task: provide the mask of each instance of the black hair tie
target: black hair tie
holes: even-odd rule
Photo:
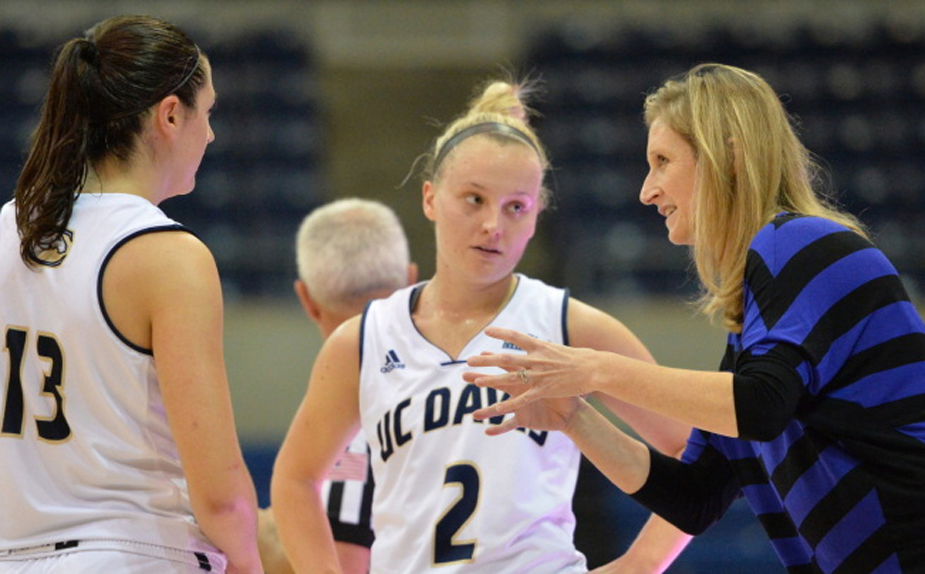
[[[99,64],[99,54],[97,46],[93,40],[85,39],[80,43],[82,44],[81,57],[89,64],[97,68]]]

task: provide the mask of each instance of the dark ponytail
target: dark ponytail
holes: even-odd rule
[[[85,183],[89,168],[110,156],[126,163],[133,154],[146,116],[151,107],[168,95],[175,94],[184,105],[194,109],[196,94],[206,81],[200,50],[181,30],[169,23],[147,16],[123,16],[105,20],[87,31],[85,37],[69,40],[59,50],[37,128],[33,134],[31,148],[15,188],[16,218],[21,241],[20,251],[23,261],[30,266],[40,262],[39,254],[56,247],[64,235],[77,196]]]

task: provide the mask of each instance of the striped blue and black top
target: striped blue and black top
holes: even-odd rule
[[[740,439],[694,430],[683,458],[685,475],[700,506],[687,506],[686,513],[699,514],[695,521],[718,519],[734,495],[744,495],[770,537],[773,546],[790,572],[919,572],[925,570],[925,326],[893,266],[869,241],[840,225],[822,218],[782,214],[758,233],[750,246],[745,274],[744,323],[741,334],[730,334],[721,368],[735,373],[734,391]],[[667,463],[654,464],[650,481],[663,482],[665,476],[656,476]]]

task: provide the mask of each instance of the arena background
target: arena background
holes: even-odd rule
[[[219,103],[213,122],[217,138],[207,154],[193,195],[164,202],[164,211],[195,229],[213,249],[222,272],[226,301],[226,357],[240,435],[264,505],[273,457],[300,399],[320,340],[290,290],[295,276],[293,237],[301,217],[319,203],[345,196],[375,197],[395,207],[409,232],[413,256],[426,278],[434,271],[432,229],[421,214],[418,178],[401,186],[414,161],[438,133],[437,123],[461,113],[476,84],[504,68],[544,78],[546,91],[537,125],[556,166],[550,183],[557,195],[557,207],[547,214],[519,270],[571,289],[575,296],[609,310],[635,331],[663,364],[694,368],[716,368],[723,349],[724,333],[695,314],[689,303],[695,290],[685,249],[667,243],[661,218],[635,201],[644,173],[645,132],[640,115],[643,94],[669,76],[702,61],[720,61],[759,70],[783,95],[807,145],[833,170],[832,187],[849,210],[861,216],[898,267],[916,301],[925,275],[920,228],[925,212],[925,1],[809,1],[435,1],[92,1],[4,0],[0,6],[0,188],[12,190],[44,88],[54,47],[98,20],[119,13],[149,13],[182,25],[211,57]],[[728,517],[691,545],[670,572],[782,572],[749,509],[737,502]],[[583,475],[575,505],[580,517],[577,539],[593,565],[614,558],[631,540],[646,514],[593,473]]]

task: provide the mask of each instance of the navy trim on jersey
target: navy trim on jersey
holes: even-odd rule
[[[427,283],[427,281],[418,284],[414,286],[410,294],[409,299],[409,308],[408,310],[409,316],[412,316],[422,292],[424,287]]]
[[[374,302],[371,300],[364,305],[360,324],[359,339],[359,347],[358,368],[362,369],[363,357],[364,347],[363,349],[364,335],[365,331],[367,314],[371,304]]]
[[[429,279],[428,281],[424,281],[414,285],[409,295],[409,299],[408,316],[412,326],[418,335],[432,345],[429,339],[423,335],[418,328],[418,327],[413,318],[413,315],[424,287],[429,283]],[[448,353],[447,353],[441,349],[445,354],[449,357]],[[451,356],[450,358],[451,362],[453,359]]]
[[[567,318],[568,306],[570,298],[570,290],[567,288],[563,288],[563,300],[561,322],[563,345],[569,346],[569,336],[567,324]]]
[[[451,356],[446,350],[438,347],[427,337],[422,333],[413,319],[413,315],[424,288],[429,282],[429,280],[417,283],[413,286],[409,295],[409,304],[408,311],[412,326],[422,339],[426,340],[429,344],[440,349],[443,354],[447,355],[448,360],[440,363],[440,366],[448,366],[461,363],[465,363],[466,359]],[[514,272],[513,276],[516,281],[515,288],[506,302],[499,308],[490,322],[493,322],[496,318],[502,314],[521,286],[521,281],[522,275]],[[567,342],[567,334],[565,328],[563,328],[563,340]],[[470,341],[474,339],[479,334],[475,334]],[[566,303],[568,298],[568,293],[566,290]],[[563,318],[565,312],[563,308]]]
[[[159,226],[143,229],[135,232],[123,238],[106,254],[99,270],[97,284],[97,293],[98,303],[105,321],[109,328],[117,337],[121,341],[130,348],[140,353],[153,356],[153,350],[144,348],[135,344],[125,337],[116,327],[113,323],[107,311],[103,301],[102,284],[104,273],[111,259],[117,250],[131,240],[142,235],[158,232],[177,231],[184,231],[196,236],[192,231],[180,224],[173,224],[171,225]]]

